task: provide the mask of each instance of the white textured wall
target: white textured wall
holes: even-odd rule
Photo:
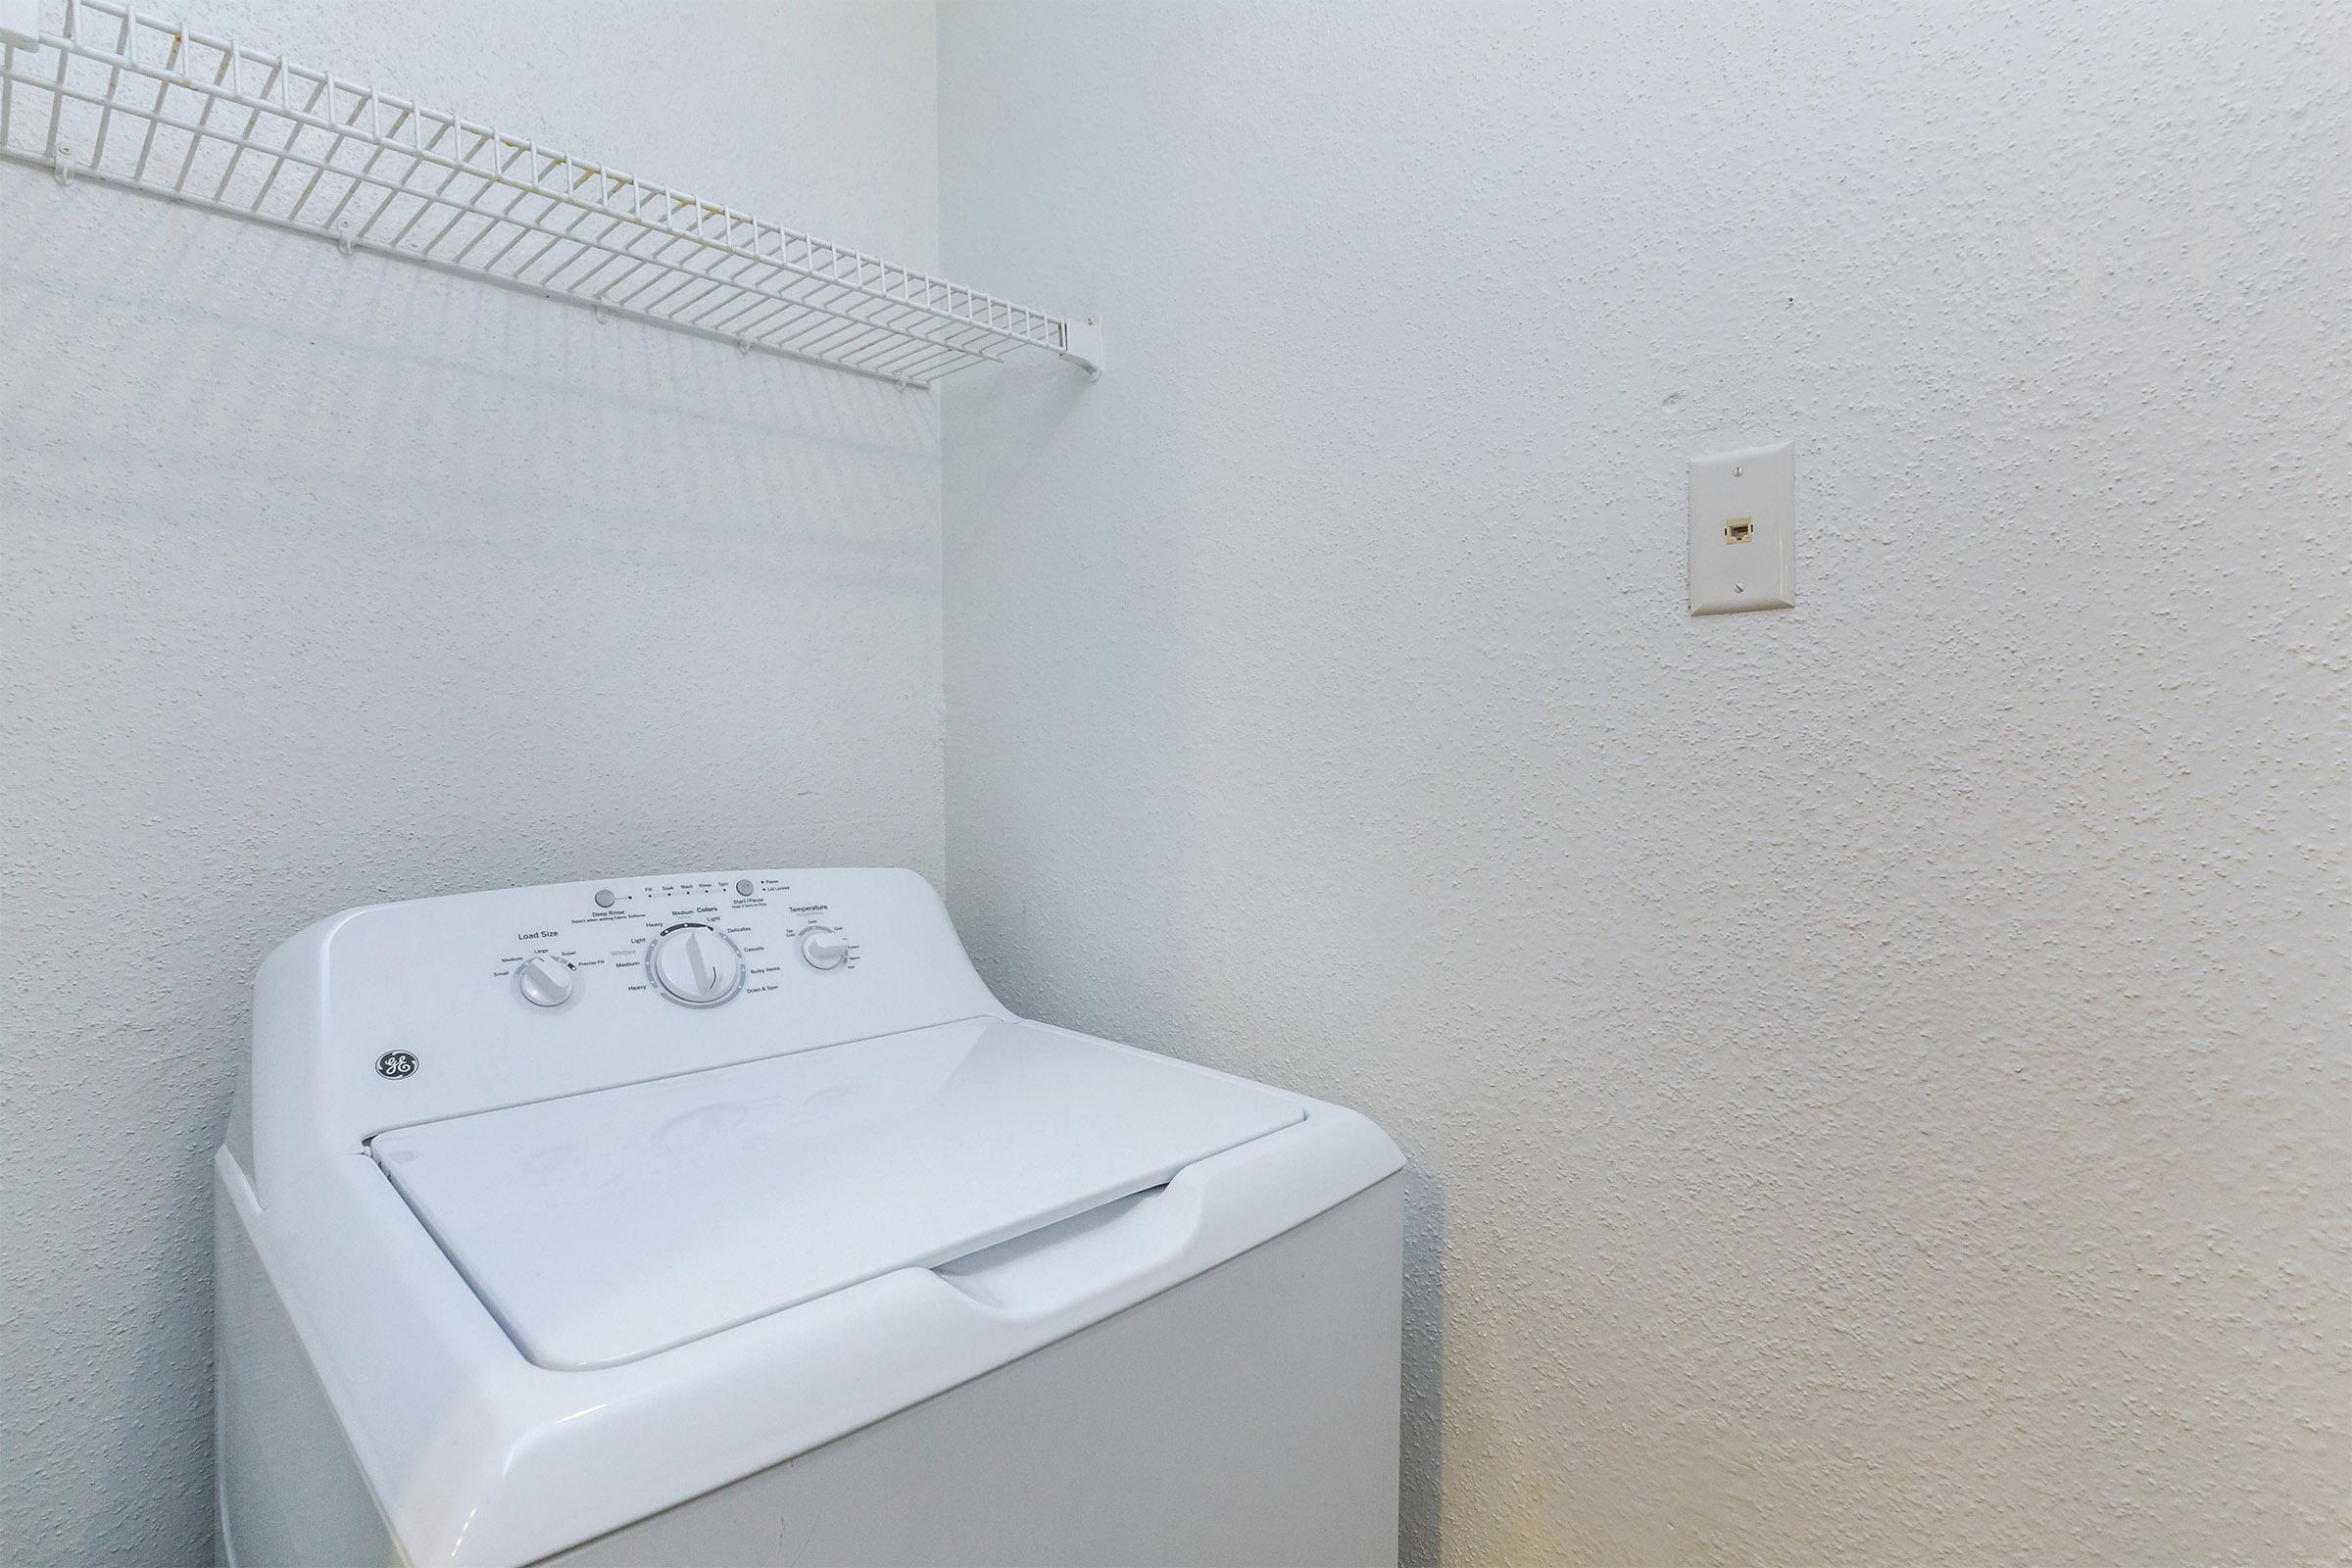
[[[666,865],[903,862],[938,875],[942,858],[937,411],[928,397],[651,329],[95,187],[0,167],[0,1562],[182,1564],[211,1560],[209,1153],[221,1128],[255,963],[274,941],[334,908],[370,901]],[[936,249],[934,23],[930,6],[707,6],[212,0],[194,23],[909,262]]]
[[[990,979],[1015,1006],[1365,1106],[1413,1157],[1406,1542],[1453,1563],[2333,1561],[2352,1547],[2352,1062],[2345,820],[2352,815],[2352,10],[2335,3],[1878,6],[1695,0],[1677,6],[941,9],[942,242],[950,274],[1107,314],[1113,371],[1090,390],[1052,365],[951,390],[945,414],[949,823],[954,905]],[[1787,436],[1799,448],[1799,610],[1692,621],[1682,607],[1685,458]]]

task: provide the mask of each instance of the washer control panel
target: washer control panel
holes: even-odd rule
[[[863,945],[852,929],[850,913],[833,899],[794,888],[788,876],[714,875],[708,878],[615,880],[596,885],[586,896],[552,899],[544,920],[515,933],[514,943],[491,960],[491,978],[511,981],[514,994],[528,1007],[546,1012],[565,1007],[592,991],[615,987],[623,994],[698,1010],[783,993],[791,972],[846,976],[863,964]]]
[[[917,873],[893,869],[753,870],[721,866],[694,873],[624,877],[452,896],[354,909],[320,920],[274,951],[256,979],[254,1081],[296,1086],[253,1102],[255,1148],[268,1167],[267,1147],[348,1152],[376,1130],[1004,1012],[973,970],[934,889]]]

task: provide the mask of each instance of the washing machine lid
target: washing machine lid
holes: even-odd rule
[[[1165,1182],[1184,1166],[1303,1119],[1304,1109],[1289,1097],[1183,1062],[1026,1023],[977,1019],[388,1131],[370,1141],[375,1160],[526,1357],[547,1368],[579,1369],[631,1361],[904,1267],[942,1263]]]

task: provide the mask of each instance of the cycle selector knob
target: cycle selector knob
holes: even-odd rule
[[[745,974],[745,963],[739,948],[722,932],[707,924],[691,923],[672,927],[657,937],[647,956],[646,967],[659,989],[672,1000],[689,1006],[712,1006],[728,1001],[740,990]]]
[[[839,967],[845,962],[850,951],[850,943],[838,930],[812,925],[803,933],[799,945],[800,954],[807,963],[817,970],[831,970]]]
[[[535,1006],[549,1008],[559,1007],[571,999],[578,989],[579,977],[573,965],[562,958],[547,955],[537,955],[526,959],[516,967],[516,988],[525,1002]]]

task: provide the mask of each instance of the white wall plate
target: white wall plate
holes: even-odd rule
[[[1792,607],[1794,474],[1792,441],[1690,460],[1689,473],[1689,590],[1690,613],[1697,615]]]

